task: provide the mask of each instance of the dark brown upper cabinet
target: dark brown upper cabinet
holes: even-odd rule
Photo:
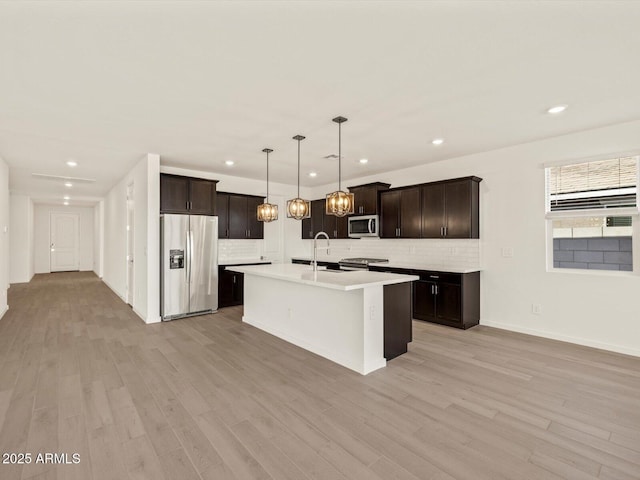
[[[218,192],[218,208],[217,212],[219,220],[219,238],[238,239],[260,239],[264,238],[264,231],[263,222],[257,221],[257,208],[259,204],[263,203],[264,197],[245,195],[232,193]]]
[[[216,199],[216,214],[218,217],[218,238],[222,239],[226,239],[230,238],[229,235],[229,194],[222,192],[217,192]]]
[[[422,185],[422,238],[479,238],[479,183],[481,179],[477,177],[467,177],[427,184]]]
[[[202,215],[215,215],[216,207],[216,180],[211,180],[167,174],[160,174],[160,209],[161,213],[193,214]]]
[[[379,213],[379,192],[389,190],[390,184],[378,182],[351,187],[349,187],[349,192],[354,194],[354,215],[374,215]]]
[[[323,231],[331,238],[340,239],[344,239],[348,238],[348,217],[337,217],[333,215],[326,215],[325,199],[311,200],[311,217],[301,221],[301,239],[313,239],[316,234]]]
[[[420,187],[405,188],[386,191],[380,193],[381,238],[420,238],[421,234],[421,216]]]

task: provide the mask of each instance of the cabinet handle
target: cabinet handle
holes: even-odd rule
[[[237,278],[234,274],[233,279],[233,283],[235,284],[237,280]]]
[[[185,208],[187,210],[189,210],[189,203],[187,200]]]
[[[248,236],[250,239],[251,235],[251,231],[249,228],[248,232]]]
[[[446,237],[448,234],[448,228],[446,225],[444,228],[444,236]]]
[[[439,275],[431,275],[428,277],[435,279],[439,279]]]
[[[228,229],[225,229],[225,237],[228,237],[229,236],[229,232]]]
[[[338,234],[337,236],[337,230],[334,230],[334,238],[337,238]]]
[[[435,287],[435,295],[438,295],[438,287],[437,285],[433,286]]]
[[[431,294],[433,295],[435,294],[434,290],[434,286],[435,285],[431,284]]]

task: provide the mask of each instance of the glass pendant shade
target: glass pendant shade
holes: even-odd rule
[[[339,190],[334,192],[333,192],[326,195],[326,214],[330,214],[338,217],[342,217],[354,213],[354,193],[347,193]]]
[[[287,217],[299,220],[310,218],[311,212],[311,205],[310,201],[300,198],[300,141],[306,138],[300,135],[297,135],[292,138],[298,141],[298,192],[297,197],[291,200],[287,201]]]
[[[257,207],[257,220],[264,222],[270,222],[278,219],[278,206],[274,204],[269,204],[269,154],[274,150],[267,148],[261,150],[267,154],[267,194],[264,203]]]
[[[341,217],[354,213],[354,194],[345,192],[341,190],[341,124],[347,121],[347,118],[340,116],[331,120],[339,124],[339,153],[338,157],[339,161],[339,167],[338,190],[334,192],[327,194],[325,203],[326,209],[326,214]]]
[[[270,222],[278,219],[278,206],[274,204],[271,204],[265,201],[265,203],[261,204],[257,207],[257,220],[264,222]]]

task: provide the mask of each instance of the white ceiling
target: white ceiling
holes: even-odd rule
[[[74,201],[102,197],[147,151],[160,154],[162,164],[254,178],[265,178],[264,146],[273,148],[270,178],[275,182],[296,183],[296,142],[290,138],[302,133],[302,185],[315,186],[337,181],[337,161],[322,158],[337,151],[337,125],[330,120],[339,114],[350,118],[343,126],[343,179],[348,180],[386,171],[640,118],[640,33],[640,2],[496,2],[236,1],[222,2],[0,2],[0,155],[10,164],[11,191],[32,194],[37,200],[58,199],[70,189]],[[94,178],[98,181],[65,189],[60,181],[32,179],[33,172]],[[544,113],[547,107],[560,103],[570,104],[567,112],[553,117]],[[434,148],[431,139],[444,136],[446,144]],[[71,157],[80,164],[74,170],[64,164]],[[356,162],[363,156],[371,160],[365,167]],[[315,180],[305,176],[312,169],[319,173]],[[223,164],[228,158],[237,162],[230,168]]]

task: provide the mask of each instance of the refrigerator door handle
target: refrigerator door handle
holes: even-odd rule
[[[184,270],[185,280],[187,284],[191,283],[191,232],[187,229],[187,238],[185,242],[185,250],[186,250],[184,258],[185,268]]]
[[[193,241],[193,231],[189,229],[189,253],[190,251],[189,260],[189,279],[188,281],[190,285],[192,282],[192,267],[194,246]]]

